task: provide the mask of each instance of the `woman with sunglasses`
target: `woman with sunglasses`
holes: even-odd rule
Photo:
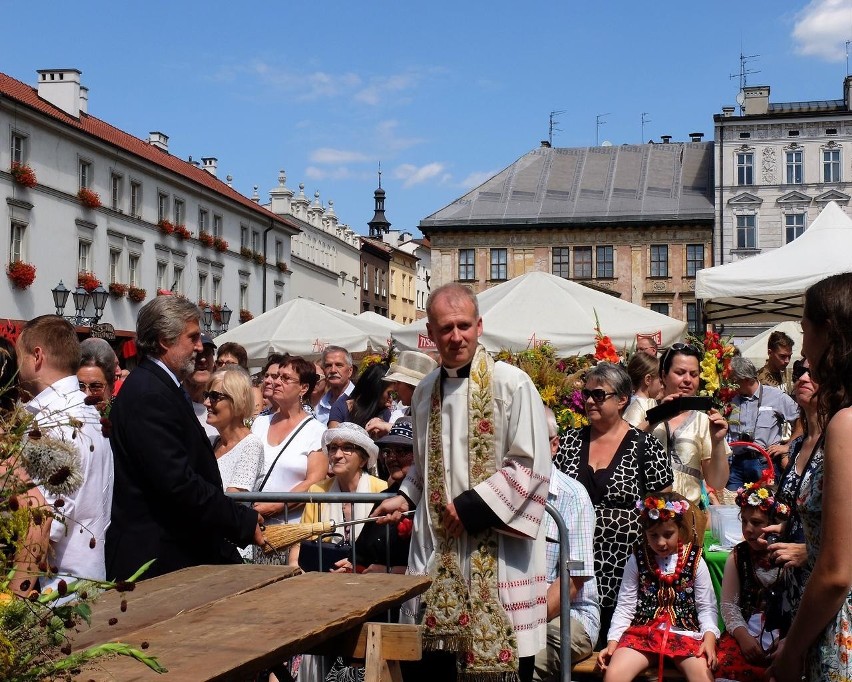
[[[822,431],[818,416],[817,393],[820,387],[811,378],[807,359],[794,362],[792,373],[793,397],[800,406],[803,417],[804,434],[792,440],[789,445],[789,462],[780,480],[776,498],[791,508],[790,517],[784,526],[767,527],[766,534],[773,534],[781,540],[769,545],[770,558],[776,564],[786,569],[782,577],[779,608],[780,618],[779,626],[782,638],[788,630],[809,574],[804,568],[807,558],[804,531],[797,507],[797,499],[810,494],[814,473],[822,464],[822,450],[817,447],[822,435]]]
[[[624,567],[641,533],[639,514],[636,508],[636,500],[651,494],[670,490],[673,479],[671,465],[659,441],[628,424],[622,417],[632,394],[631,378],[620,365],[601,362],[586,373],[583,395],[589,426],[576,430],[570,429],[562,435],[554,463],[563,472],[579,481],[586,489],[596,509],[596,522],[593,542],[601,612],[599,648],[606,645],[606,638],[619,590]]]
[[[263,446],[260,440],[244,423],[252,416],[254,401],[250,376],[243,368],[235,364],[224,366],[212,375],[203,392],[203,403],[207,411],[207,423],[215,428],[219,435],[215,438],[213,446],[225,490],[231,492],[245,492],[252,491],[263,460]]]
[[[673,490],[681,494],[693,505],[702,506],[702,480],[709,488],[723,490],[728,482],[730,449],[725,438],[728,426],[726,419],[714,408],[706,413],[692,410],[686,411],[660,423],[649,424],[645,418],[637,427],[653,434],[666,447],[674,474]],[[660,361],[660,375],[662,383],[662,395],[661,404],[679,397],[696,395],[700,386],[700,368],[701,352],[694,346],[677,342],[664,352]]]
[[[813,450],[822,454],[822,463],[812,469],[808,490],[800,490],[796,500],[796,513],[801,520],[806,541],[807,559],[805,570],[810,573],[793,621],[770,667],[770,676],[779,682],[798,680],[852,680],[852,526],[849,522],[849,501],[852,488],[852,273],[843,273],[823,279],[806,290],[804,299],[802,355],[810,362],[810,374],[819,385],[817,393],[817,417],[823,428],[823,434]]]
[[[99,403],[109,404],[112,398],[116,374],[117,360],[115,353],[107,341],[97,338],[90,338],[80,342],[81,360],[77,375],[81,391],[85,393],[87,397],[96,398]]]

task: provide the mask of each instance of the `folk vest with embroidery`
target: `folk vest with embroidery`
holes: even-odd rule
[[[697,544],[691,543],[683,547],[682,551],[686,553],[686,558],[679,578],[671,586],[659,580],[655,574],[653,565],[649,565],[645,547],[640,545],[635,552],[638,571],[638,596],[636,612],[632,624],[637,625],[649,624],[659,619],[668,619],[672,627],[683,630],[698,631],[699,627],[695,595],[695,575],[701,555],[701,548]],[[655,561],[653,556],[650,561]]]
[[[734,559],[740,581],[739,606],[743,617],[747,622],[755,612],[762,610],[763,587],[756,575],[750,550],[747,542],[742,542],[734,547]]]

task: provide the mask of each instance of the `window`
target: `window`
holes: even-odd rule
[[[507,280],[507,249],[490,249],[490,280]]]
[[[685,313],[687,324],[687,328],[688,332],[695,335],[699,335],[702,331],[699,329],[698,308],[698,304],[695,302],[685,303]]]
[[[128,261],[128,285],[139,287],[139,260],[140,256],[136,254],[130,254]]]
[[[786,184],[801,184],[803,181],[803,150],[793,150],[785,152]]]
[[[382,298],[387,298],[387,272],[381,272],[381,294]]]
[[[789,243],[803,234],[805,227],[805,213],[798,213],[796,214],[789,214],[785,215],[785,243]]]
[[[24,241],[26,227],[23,223],[11,222],[10,254],[9,257],[10,262],[20,261],[25,260]]]
[[[135,217],[140,217],[140,213],[142,196],[142,187],[140,182],[131,181],[130,186],[130,214]]]
[[[213,276],[212,281],[211,302],[216,305],[221,305],[221,278]]]
[[[592,246],[587,247],[574,247],[573,271],[575,279],[592,279]]]
[[[171,287],[174,293],[179,294],[183,294],[183,267],[178,265],[173,265],[173,279]]]
[[[87,188],[91,187],[92,179],[92,165],[89,161],[79,160],[79,188]]]
[[[204,232],[208,232],[209,224],[209,214],[207,210],[199,208],[198,223],[199,233]]]
[[[83,240],[78,240],[78,272],[91,272],[91,242]]]
[[[651,266],[650,273],[651,277],[669,277],[668,266],[668,245],[651,245],[650,250],[650,262]]]
[[[213,215],[213,237],[222,237],[223,219],[221,215]]]
[[[368,281],[369,275],[369,266],[365,264],[363,267],[362,280],[362,285],[363,291],[367,292],[369,289],[369,285]]]
[[[688,244],[686,247],[686,277],[695,277],[698,270],[702,269],[704,266],[704,244]]]
[[[249,308],[248,301],[248,283],[241,283],[239,291],[239,304],[240,310],[246,310]]]
[[[749,215],[740,215],[736,216],[736,248],[741,249],[756,249],[756,217],[753,213]]]
[[[275,291],[275,307],[276,307],[280,306],[283,302],[283,292],[279,291]]]
[[[25,163],[26,155],[26,136],[14,133],[11,136],[11,146],[10,150],[11,154],[11,162],[21,164]]]
[[[737,180],[737,185],[753,185],[753,176],[754,154],[751,152],[744,152],[736,154]]]
[[[840,149],[827,149],[823,151],[823,182],[828,183],[836,183],[841,181]]]
[[[614,246],[596,246],[596,277],[603,279],[610,279],[614,277]]]
[[[158,261],[157,265],[156,274],[156,285],[158,290],[168,290],[169,288],[166,281],[167,277],[167,264],[162,261]]]
[[[207,301],[206,295],[207,291],[207,273],[201,272],[198,275],[198,301]]]
[[[113,210],[120,210],[121,206],[122,178],[120,175],[113,173],[111,176],[111,206]]]
[[[174,223],[177,225],[185,225],[185,205],[184,201],[175,198],[174,203]]]
[[[458,278],[461,281],[470,281],[475,280],[475,249],[459,249],[459,255]]]
[[[655,312],[665,315],[669,314],[669,303],[650,303],[650,309]]]
[[[120,250],[110,249],[109,260],[109,278],[110,283],[121,282],[121,271],[120,267],[122,254]]]
[[[257,253],[261,252],[260,240],[260,236],[259,231],[253,230],[251,234],[251,247],[253,252]]]
[[[276,239],[275,246],[275,259],[276,263],[284,261],[284,255],[283,250],[284,248],[283,241],[279,239]]]
[[[161,221],[167,220],[169,216],[168,209],[168,195],[162,193],[158,193],[158,222]]]
[[[249,231],[247,226],[241,224],[240,231],[240,247],[241,249],[249,247]]]
[[[379,268],[375,268],[374,275],[375,275],[374,280],[374,295],[379,297],[380,291],[380,272]]]
[[[552,250],[552,274],[560,277],[567,278],[569,277],[569,268],[570,250],[566,247],[554,247]]]

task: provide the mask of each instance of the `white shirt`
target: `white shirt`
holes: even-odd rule
[[[77,376],[68,376],[52,384],[29,402],[26,407],[40,423],[52,425],[42,429],[50,436],[75,444],[79,453],[83,483],[75,493],[63,496],[62,517],[52,518],[50,533],[50,545],[59,574],[46,582],[43,587],[55,588],[60,578],[67,579],[76,577],[106,580],[104,552],[105,535],[110,519],[114,478],[112,452],[108,440],[102,435],[99,411],[93,406],[85,405],[85,394],[80,390]],[[70,416],[83,422],[72,440],[73,429],[69,426],[52,426],[66,422]],[[52,505],[59,497],[38,486],[48,505]],[[92,537],[96,543],[94,548],[89,547]]]
[[[327,425],[332,405],[340,396],[333,400],[330,391],[323,395],[314,410],[314,416],[322,425]],[[354,388],[354,383],[350,381],[348,385],[341,395],[349,397]]]

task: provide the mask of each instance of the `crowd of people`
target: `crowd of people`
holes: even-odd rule
[[[673,409],[661,419],[659,408],[699,394],[702,351],[687,342],[660,349],[651,337],[640,336],[628,363],[599,362],[585,373],[581,392],[587,426],[562,432],[524,371],[493,359],[477,341],[483,330],[476,297],[457,283],[435,289],[427,302],[428,330],[438,356],[403,350],[394,361],[358,369],[346,348],[328,345],[317,360],[274,352],[254,376],[242,346],[217,343],[199,328],[200,310],[184,298],[160,295],[141,308],[135,342],[141,360],[127,375],[109,344],[97,338],[78,342],[74,328],[60,316],[43,316],[26,323],[15,345],[0,345],[6,410],[17,393],[44,429],[74,444],[80,460],[84,483],[63,500],[63,515],[32,534],[43,550],[19,560],[15,587],[39,577],[42,589],[71,576],[124,580],[154,558],[143,579],[199,564],[271,562],[337,572],[405,572],[432,577],[431,588],[393,614],[401,623],[422,623],[425,664],[405,670],[405,680],[475,678],[556,680],[561,668],[594,655],[607,680],[627,680],[670,659],[689,680],[852,680],[852,544],[844,507],[852,483],[852,275],[836,275],[812,286],[805,294],[803,348],[795,354],[793,340],[781,333],[770,335],[766,365],[759,369],[743,356],[730,360],[730,375],[737,388],[728,417],[717,409]],[[720,595],[715,593],[702,552],[705,526],[716,502],[739,506],[743,540],[729,553]],[[323,520],[350,521],[369,517],[376,522],[342,527],[339,553],[319,551],[315,541],[270,553],[263,533],[269,525]],[[237,503],[227,492],[382,492],[396,493],[380,503]],[[544,503],[554,506],[568,526],[571,652],[561,652],[559,535]],[[307,658],[285,671],[301,680],[342,679],[359,671],[349,660]],[[52,505],[57,498],[38,485],[30,494]],[[74,439],[56,417],[73,419]],[[52,558],[47,576],[39,556]],[[71,532],[71,522],[88,533]]]

